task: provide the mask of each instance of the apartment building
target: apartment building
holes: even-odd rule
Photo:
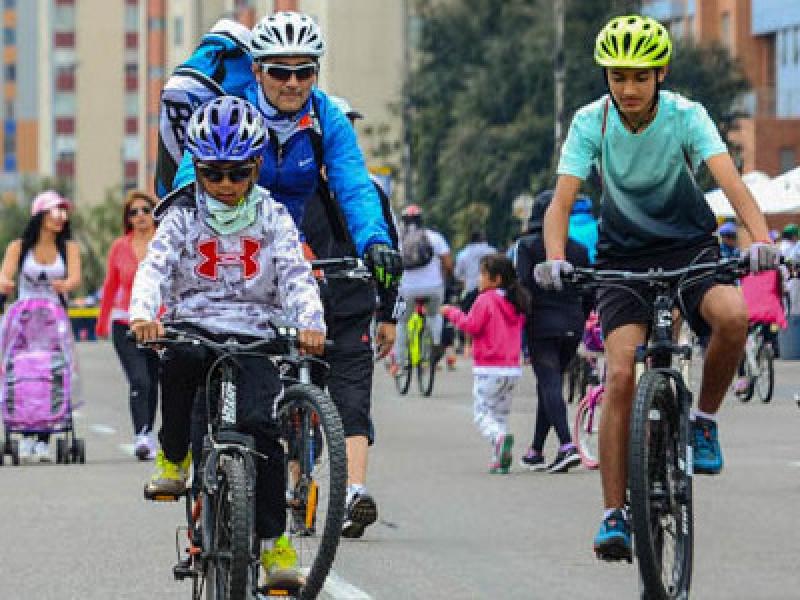
[[[399,140],[402,134],[401,117],[389,107],[400,103],[404,69],[404,1],[331,0],[0,0],[3,22],[3,64],[0,74],[2,91],[0,139],[0,195],[19,197],[22,177],[54,176],[69,180],[78,203],[100,203],[108,190],[116,187],[152,189],[158,143],[157,128],[160,91],[175,66],[188,57],[202,35],[220,18],[235,19],[251,28],[264,14],[279,10],[300,10],[315,16],[325,33],[329,49],[322,63],[320,86],[331,93],[345,96],[367,116],[361,125],[389,125],[388,140]],[[371,141],[362,136],[362,144],[369,157]],[[399,165],[399,156],[385,161]]]
[[[761,170],[774,177],[800,164],[800,3],[783,0],[643,0],[643,12],[665,23],[676,38],[689,37],[699,42],[719,42],[726,46],[734,57],[739,59],[752,88],[748,95],[741,99],[742,107],[748,118],[740,119],[737,130],[731,134],[731,139],[741,147],[743,172]]]

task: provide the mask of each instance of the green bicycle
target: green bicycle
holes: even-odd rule
[[[407,364],[401,364],[395,376],[395,382],[398,392],[402,395],[407,394],[414,370],[417,374],[420,391],[424,397],[430,396],[433,390],[435,371],[436,367],[433,355],[433,339],[431,330],[426,318],[425,298],[417,298],[415,302],[415,309],[407,324]]]

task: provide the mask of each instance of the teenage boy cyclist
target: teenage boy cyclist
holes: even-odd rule
[[[656,267],[673,269],[718,259],[720,252],[713,237],[716,222],[692,173],[704,161],[755,242],[750,249],[751,269],[762,270],[776,266],[779,250],[771,244],[765,220],[740,178],[713,122],[702,105],[660,88],[666,75],[672,47],[667,30],[654,19],[635,15],[613,18],[597,36],[594,57],[603,70],[610,93],[579,110],[574,117],[560,159],[555,197],[545,217],[544,230],[547,260],[535,267],[535,278],[543,286],[562,288],[562,276],[573,269],[564,258],[569,212],[580,187],[593,165],[599,166],[603,187],[597,268],[642,271]],[[593,545],[599,558],[620,559],[631,557],[630,527],[624,512],[629,420],[634,389],[634,352],[646,340],[651,307],[643,305],[629,292],[617,285],[599,289],[597,299],[605,340],[607,367],[606,396],[599,439],[600,460],[605,512]],[[699,473],[718,474],[724,462],[718,439],[716,414],[736,370],[747,335],[747,310],[739,290],[729,285],[720,285],[710,276],[684,291],[679,306],[697,334],[711,333],[697,410],[693,412],[694,470]],[[654,293],[645,286],[625,284],[650,300]]]
[[[139,341],[151,340],[163,334],[163,327],[156,319],[160,305],[167,305],[166,320],[181,323],[180,327],[220,341],[234,336],[244,343],[270,335],[268,321],[274,319],[291,320],[299,325],[299,340],[304,349],[316,353],[322,352],[325,336],[323,309],[310,267],[303,256],[298,233],[287,208],[273,199],[267,191],[255,184],[268,136],[264,122],[257,109],[242,99],[224,95],[200,107],[192,116],[187,126],[187,148],[193,158],[197,182],[195,196],[173,204],[164,217],[135,276],[130,307],[131,328]],[[256,450],[269,459],[257,461],[256,502],[256,534],[263,540],[275,540],[272,549],[261,554],[269,585],[297,581],[296,554],[283,534],[286,520],[284,457],[272,413],[282,389],[276,366],[261,357],[241,356],[237,357],[238,423],[241,430],[255,436]],[[155,472],[145,489],[146,497],[180,493],[185,488],[190,461],[189,445],[192,405],[197,387],[204,379],[213,357],[190,346],[172,348],[162,364],[162,425]]]

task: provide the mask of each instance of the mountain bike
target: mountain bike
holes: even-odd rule
[[[774,364],[775,352],[772,340],[774,336],[771,324],[759,323],[750,323],[745,350],[745,355],[742,360],[743,375],[746,379],[747,387],[735,395],[743,402],[748,402],[755,393],[765,404],[771,401],[774,388]]]
[[[208,428],[192,492],[185,495],[187,525],[178,528],[176,539],[178,562],[172,570],[176,580],[192,579],[192,600],[251,600],[262,596],[305,599],[316,598],[331,567],[339,541],[344,516],[347,472],[344,435],[338,412],[328,396],[311,383],[311,365],[320,360],[300,353],[296,328],[286,325],[274,325],[275,338],[241,344],[233,338],[221,343],[197,334],[166,327],[165,337],[147,343],[167,349],[183,344],[199,345],[216,357],[207,375],[203,392]],[[285,390],[273,410],[286,453],[288,534],[292,537],[303,579],[300,589],[258,589],[260,543],[255,533],[255,491],[256,461],[268,458],[256,452],[254,437],[236,431],[236,356],[261,356],[277,365]],[[157,497],[161,501],[179,500],[175,497]]]
[[[675,270],[652,269],[646,272],[610,271],[577,268],[570,278],[574,284],[586,287],[617,285],[624,282],[643,282],[655,289],[657,295],[652,303],[653,317],[648,343],[638,347],[635,354],[636,385],[631,414],[628,465],[628,497],[635,551],[643,590],[642,598],[662,600],[688,598],[691,580],[693,551],[692,448],[689,414],[693,396],[687,385],[692,354],[692,346],[673,341],[673,310],[681,290],[710,275],[732,281],[747,271],[738,258],[715,262],[694,264]],[[634,290],[629,290],[645,305],[652,305]],[[673,357],[677,357],[679,365],[673,367]]]
[[[426,317],[426,302],[424,298],[416,298],[415,303],[415,308],[407,323],[407,360],[406,364],[401,364],[395,376],[395,384],[398,392],[403,396],[408,392],[413,373],[417,373],[419,387],[423,396],[430,396],[432,392],[436,367],[433,354],[433,339],[431,330]]]

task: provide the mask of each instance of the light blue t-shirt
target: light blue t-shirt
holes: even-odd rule
[[[625,128],[614,105],[607,96],[581,108],[575,115],[561,153],[558,172],[586,180],[593,165],[600,164],[603,183],[603,195],[600,207],[599,240],[598,250],[601,255],[626,255],[658,252],[702,242],[714,231],[717,223],[692,174],[702,162],[713,156],[727,152],[727,148],[703,106],[672,92],[661,90],[656,117],[642,132],[634,134]],[[608,105],[605,134],[602,130],[604,112]]]

